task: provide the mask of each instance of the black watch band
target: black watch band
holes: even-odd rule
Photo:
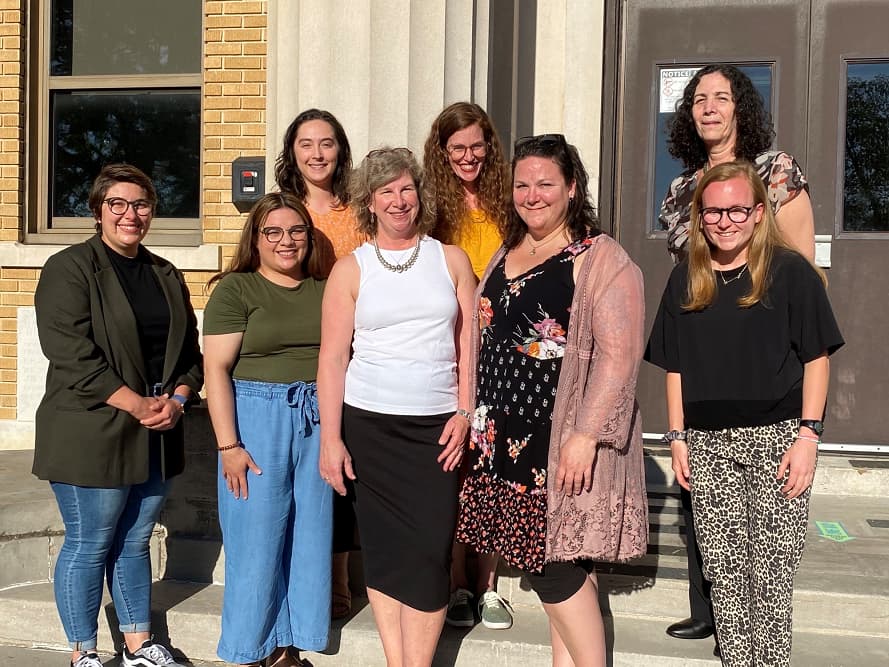
[[[806,419],[802,419],[798,422],[800,427],[805,427],[811,430],[820,438],[823,433],[824,427],[824,423],[820,420]]]

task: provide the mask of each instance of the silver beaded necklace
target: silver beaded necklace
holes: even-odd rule
[[[394,264],[386,260],[383,256],[378,245],[376,237],[374,237],[373,242],[376,254],[378,260],[384,268],[392,272],[399,273],[405,272],[413,266],[417,260],[420,248],[421,236],[418,235],[416,244],[412,253],[408,259],[403,263]]]

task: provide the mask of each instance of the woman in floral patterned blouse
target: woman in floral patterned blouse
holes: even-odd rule
[[[477,360],[474,382],[475,405],[470,433],[470,469],[462,490],[457,539],[483,552],[497,552],[507,564],[523,570],[549,615],[554,665],[605,665],[605,640],[592,560],[624,560],[646,553],[647,518],[639,416],[634,397],[636,376],[642,352],[643,302],[641,273],[618,244],[601,232],[587,192],[588,178],[575,148],[561,135],[542,135],[518,140],[513,161],[513,203],[504,244],[489,265],[479,288],[472,353]]]

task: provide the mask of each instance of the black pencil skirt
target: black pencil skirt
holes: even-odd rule
[[[451,413],[427,416],[388,415],[343,405],[343,437],[352,458],[357,479],[355,485],[355,508],[362,548],[366,585],[420,611],[434,611],[446,606],[449,598],[449,573],[452,541],[457,517],[458,471],[444,472],[436,459],[443,449],[438,440]]]

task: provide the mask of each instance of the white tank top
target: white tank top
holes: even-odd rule
[[[455,286],[448,271],[442,246],[437,240],[423,236],[416,263],[406,271],[397,274],[385,268],[379,261],[372,243],[365,243],[354,251],[360,270],[359,290],[355,310],[353,354],[346,373],[344,401],[351,406],[380,413],[400,415],[430,415],[451,412],[457,409],[457,385],[455,331],[458,309]],[[413,247],[404,251],[380,251],[387,261],[394,264],[406,261],[412,253]]]

